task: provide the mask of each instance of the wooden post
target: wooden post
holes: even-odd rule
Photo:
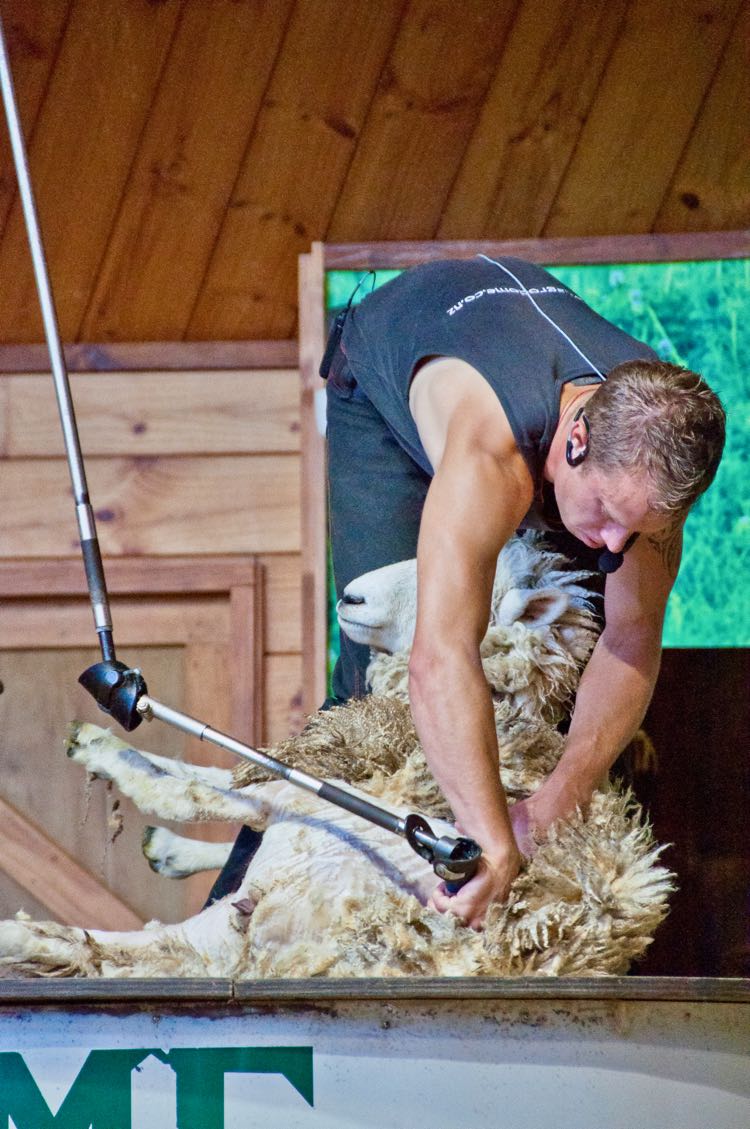
[[[307,714],[318,708],[326,696],[327,688],[327,519],[325,468],[325,440],[318,425],[322,415],[316,408],[324,394],[325,386],[318,373],[325,342],[325,300],[322,244],[314,243],[310,254],[299,256],[299,339],[300,343],[302,512],[301,546],[303,563],[302,589],[303,706]]]

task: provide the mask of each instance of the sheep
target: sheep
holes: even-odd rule
[[[620,975],[643,953],[665,912],[674,877],[658,862],[660,850],[631,795],[609,787],[595,792],[588,812],[558,823],[516,879],[506,904],[491,906],[482,932],[471,931],[450,915],[439,915],[425,906],[435,880],[429,865],[400,838],[280,780],[263,780],[261,770],[243,764],[234,771],[192,766],[136,750],[97,726],[74,725],[67,744],[70,757],[93,774],[111,780],[145,812],[174,820],[242,819],[266,834],[238,890],[180,925],[153,924],[135,933],[108,933],[26,921],[0,922],[0,961],[19,971],[45,975],[291,977],[315,976]],[[492,684],[503,782],[511,803],[537,789],[555,765],[564,741],[554,724],[576,682],[560,671],[581,662],[563,663],[566,635],[576,634],[578,650],[588,653],[596,629],[583,592],[565,594],[552,618],[553,594],[544,595],[544,576],[559,570],[559,559],[529,544],[520,549],[508,546],[518,580],[506,577],[496,589],[483,659]],[[272,750],[278,758],[363,791],[400,816],[416,809],[426,814],[436,834],[452,834],[451,813],[428,770],[407,707],[397,687],[396,696],[377,695],[312,716],[304,732]],[[342,614],[359,607],[361,623],[374,610],[379,578],[369,576],[366,585],[372,600],[341,607]],[[533,599],[518,594],[518,588],[532,588],[548,611],[547,622],[534,622]],[[526,622],[501,623],[499,609],[515,603]],[[557,587],[575,589],[582,577],[557,578]],[[507,678],[495,647],[518,669]],[[388,665],[381,651],[373,659],[373,675]],[[535,573],[518,565],[540,556]]]

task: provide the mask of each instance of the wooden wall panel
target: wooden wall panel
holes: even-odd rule
[[[387,61],[360,142],[326,234],[327,240],[425,238],[433,237],[496,68],[517,7],[516,0],[503,0],[489,7],[484,0],[467,0],[458,6],[450,0],[413,0],[403,14],[397,39]]]
[[[296,371],[201,371],[194,367],[186,372],[84,373],[71,377],[84,441],[98,453],[85,460],[101,543],[117,557],[105,560],[119,659],[142,667],[151,693],[163,702],[191,710],[217,728],[253,740],[244,717],[253,700],[262,702],[264,742],[283,738],[303,724],[301,706],[299,512],[299,390]],[[63,594],[84,583],[66,464],[61,457],[52,386],[48,375],[19,373],[0,375],[0,491],[12,503],[0,510],[0,585],[17,596],[4,600],[0,620],[0,677],[6,688],[0,699],[0,744],[4,768],[3,794],[24,820],[39,823],[60,849],[78,860],[141,918],[179,919],[203,905],[213,874],[176,884],[154,876],[140,858],[140,836],[147,821],[123,801],[124,832],[111,844],[107,836],[114,798],[98,783],[87,801],[83,774],[60,754],[65,726],[75,715],[105,725],[109,722],[77,683],[79,673],[98,658],[87,600],[72,601]],[[261,547],[262,607],[254,606],[254,594],[235,589],[230,603],[213,595],[215,554],[254,552]],[[231,707],[228,697],[227,641],[254,615],[266,624],[259,642],[269,674],[262,685],[253,680],[253,665],[232,664],[231,677],[249,688]],[[132,743],[159,753],[215,763],[234,759],[156,722],[138,727]],[[23,905],[38,917],[51,916],[42,899],[24,891],[12,877],[0,881],[0,916],[7,916]],[[189,833],[221,840],[233,837],[232,826],[211,823]],[[164,597],[165,581],[181,586],[178,563],[194,596]],[[122,559],[124,552],[148,553],[151,544],[154,560]],[[143,628],[159,635],[159,644],[143,645]],[[31,560],[21,561],[23,544],[34,546]],[[177,563],[167,559],[179,551],[188,555]],[[45,598],[20,600],[43,590]]]
[[[277,0],[265,4],[212,0],[211,4],[186,3],[128,181],[126,192],[78,335],[120,339],[179,337],[187,327],[249,137],[283,36],[293,0]]]
[[[296,370],[215,372],[208,378],[205,372],[158,373],[160,372],[72,374],[71,389],[84,456],[137,456],[227,453],[293,453],[299,450],[298,374]],[[64,449],[51,375],[11,375],[0,381],[0,455],[13,458],[64,456]]]
[[[265,654],[299,653],[301,649],[301,609],[300,605],[301,571],[299,554],[264,554],[258,558],[264,570],[263,592],[265,601],[263,619],[265,636],[264,641]]]
[[[543,5],[527,0],[521,6],[476,127],[434,234],[440,239],[497,238],[540,234],[574,151],[627,9],[627,0],[593,0],[587,6],[586,18],[567,0],[549,0]]]
[[[305,715],[302,698],[302,686],[304,675],[300,654],[274,655],[267,657],[265,667],[265,714],[267,730],[267,740],[271,742],[278,741],[292,733],[299,732],[304,725]]]
[[[183,914],[187,890],[180,884],[161,881],[152,875],[141,855],[140,839],[148,821],[125,799],[110,792],[102,781],[87,787],[85,773],[64,757],[63,744],[67,723],[75,717],[106,725],[106,716],[98,711],[89,695],[77,683],[78,675],[100,657],[95,647],[37,651],[26,649],[0,651],[0,670],[5,689],[0,699],[3,765],[2,792],[5,799],[37,825],[67,853],[86,862],[87,868],[144,919],[178,920]],[[164,700],[182,702],[184,674],[178,652],[173,648],[157,648],[136,652],[124,647],[119,655],[124,662],[148,666],[150,682],[159,686]],[[180,755],[186,746],[184,736],[163,726],[159,732],[148,725],[136,730],[139,746],[166,755]],[[15,889],[0,884],[0,917],[11,916],[19,906]],[[122,818],[122,833],[112,843],[118,813]],[[112,812],[115,799],[121,800],[118,812]],[[49,909],[40,916],[49,917]]]
[[[711,81],[742,0],[669,0],[655,5],[652,0],[632,0],[623,29],[559,192],[542,232],[547,235],[638,233],[650,230]]]
[[[144,0],[123,4],[118,0],[73,0],[69,20],[29,149],[29,161],[52,280],[63,281],[55,297],[63,338],[74,340],[147,117],[181,7],[180,0],[152,4]],[[0,286],[0,322],[14,326],[12,340],[39,340],[42,334],[36,294],[30,270],[19,276],[18,263],[28,261],[25,230],[18,200],[11,211],[0,247],[0,279],[14,279],[14,286]],[[48,200],[56,202],[52,214],[41,205]]]
[[[165,555],[199,553],[248,553],[299,551],[299,464],[296,456],[214,456],[210,458],[192,457],[94,458],[87,460],[87,475],[103,551],[107,555]],[[0,463],[0,492],[4,499],[0,556],[75,555],[79,549],[66,463],[60,459],[24,459]]]
[[[296,322],[296,256],[324,233],[345,175],[401,14],[402,0],[383,0],[375,5],[366,0],[351,0],[343,7],[339,0],[298,0],[238,179],[187,335],[197,340],[213,337],[292,336]]]
[[[727,41],[723,58],[656,219],[656,229],[666,231],[693,231],[739,227],[750,224],[750,4],[745,4]]]

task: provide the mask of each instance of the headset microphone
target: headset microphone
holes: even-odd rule
[[[613,552],[607,549],[602,552],[598,559],[597,565],[600,571],[606,574],[610,574],[618,570],[624,562],[624,554],[632,545],[638,537],[637,531],[629,537],[624,546],[622,551],[618,552]]]
[[[605,550],[598,558],[597,566],[600,571],[606,574],[611,574],[618,570],[624,562],[624,556],[623,552],[614,553],[609,550]]]

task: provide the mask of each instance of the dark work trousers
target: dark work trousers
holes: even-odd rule
[[[375,408],[360,389],[339,346],[335,352],[327,384],[327,436],[330,539],[337,599],[351,580],[375,568],[415,557],[421,514],[431,478],[403,450]],[[365,676],[370,648],[352,643],[342,632],[340,656],[332,674],[333,697],[326,706],[366,694]],[[262,837],[250,827],[242,827],[225,866],[210,891],[207,905],[237,890]]]
[[[334,358],[327,384],[327,435],[330,538],[336,594],[340,599],[346,585],[355,578],[376,568],[415,557],[422,511],[431,479],[400,446],[381,416],[357,384],[342,352],[338,350]],[[332,688],[335,700],[363,697],[366,693],[365,674],[369,659],[369,648],[353,642],[340,633],[340,657],[333,671]]]

